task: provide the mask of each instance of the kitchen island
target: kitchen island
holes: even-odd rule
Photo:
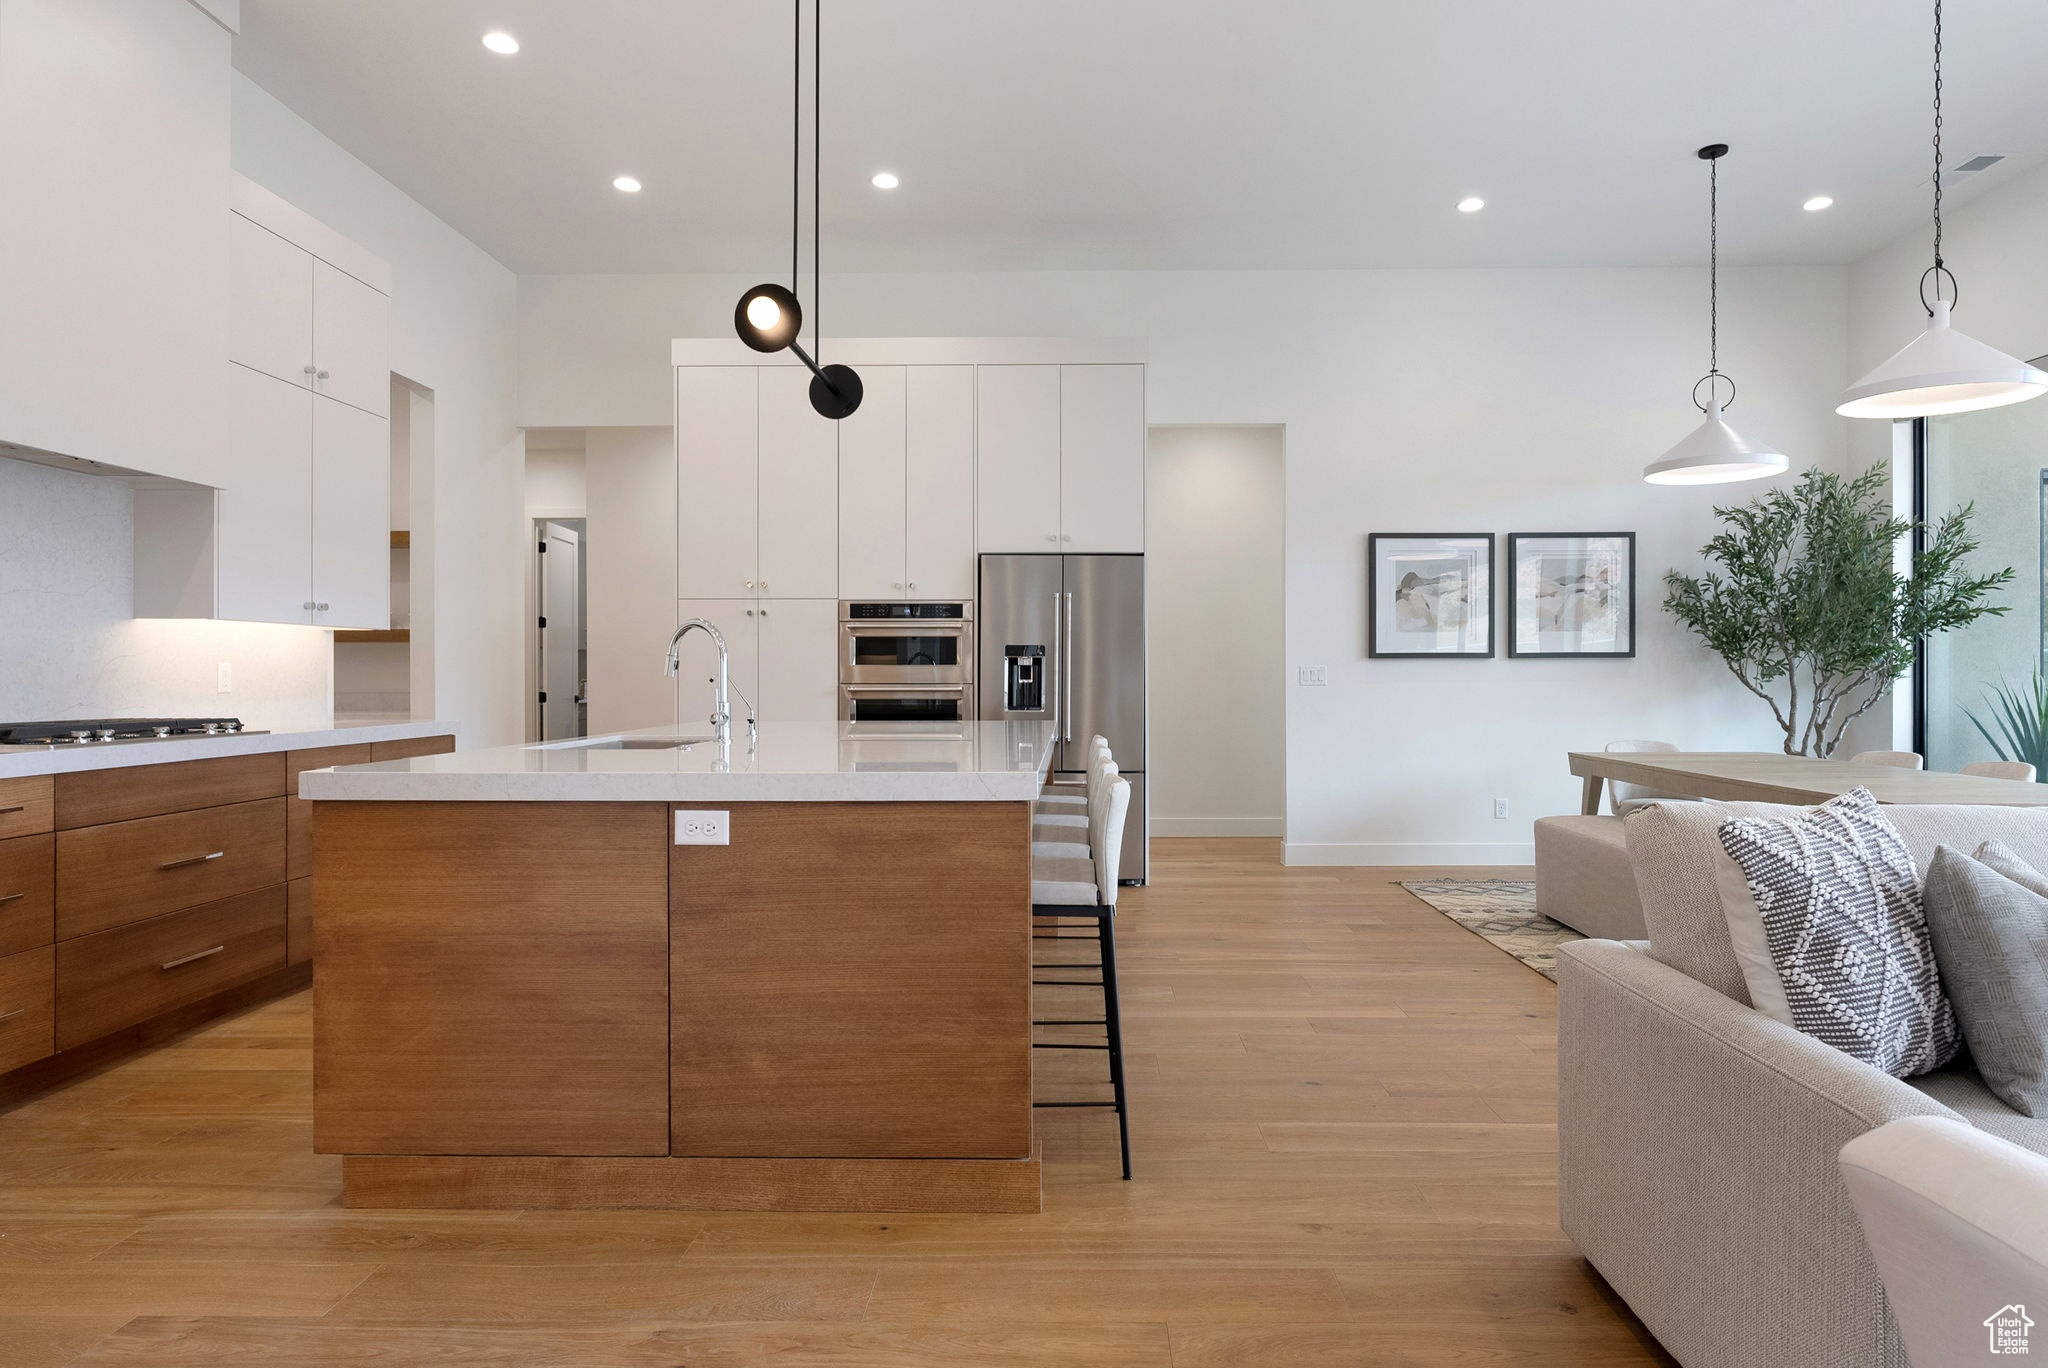
[[[361,765],[303,775],[300,792],[315,803],[316,893],[315,1148],[344,1156],[345,1201],[349,1206],[884,1211],[1037,1211],[1040,1198],[1030,1099],[1030,838],[1032,806],[1050,760],[1054,730],[1043,722],[965,725],[939,736],[917,724],[776,722],[720,740],[648,732]]]

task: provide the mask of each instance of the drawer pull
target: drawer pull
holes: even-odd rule
[[[15,893],[0,895],[0,904],[2,904],[25,898],[27,895],[24,891]]]
[[[168,970],[221,953],[227,948],[224,944],[165,962],[160,966],[164,970]]]
[[[11,806],[0,807],[0,815],[4,815],[24,811],[27,805],[13,805]]]
[[[0,1022],[4,1022],[11,1019],[25,1014],[28,1009],[16,1009],[4,1013],[0,1013]]]
[[[168,870],[196,865],[224,857],[226,851],[216,851],[205,854],[167,862],[159,865],[159,870]]]

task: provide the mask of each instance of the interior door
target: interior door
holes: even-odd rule
[[[312,579],[312,408],[318,397],[302,386],[229,362],[226,397],[229,416],[228,485],[217,493],[218,615],[224,619],[304,624],[313,620],[310,604]]]
[[[313,260],[313,358],[319,370],[314,386],[319,393],[379,416],[389,416],[391,305],[386,295],[324,261]]]
[[[838,593],[838,425],[814,411],[808,397],[810,374],[800,366],[761,367],[759,403],[759,592],[784,598],[836,598]]]
[[[864,396],[861,408],[838,424],[838,559],[838,595],[848,599],[889,599],[905,597],[905,455],[905,369],[901,367],[862,368]]]
[[[541,736],[543,740],[561,740],[582,735],[583,657],[583,623],[579,532],[559,522],[546,521],[542,529],[544,539],[540,579],[540,618]]]
[[[676,371],[676,405],[678,592],[680,597],[718,599],[755,594],[759,556],[759,432],[758,367],[679,367]]]
[[[305,250],[236,213],[228,214],[230,359],[301,388],[309,385],[308,367],[313,361],[313,268],[316,260]]]
[[[907,595],[920,599],[969,599],[975,592],[976,507],[975,500],[975,369],[970,366],[917,366],[906,369],[905,510],[905,566]]]
[[[1141,556],[1088,556],[1064,557],[1065,635],[1070,647],[1062,667],[1062,691],[1067,710],[1062,724],[1061,771],[1085,770],[1089,737],[1099,733],[1108,740],[1120,769],[1142,772],[1146,768],[1144,562]]]
[[[318,605],[311,620],[318,626],[385,630],[390,628],[389,421],[327,397],[312,395],[312,597]]]

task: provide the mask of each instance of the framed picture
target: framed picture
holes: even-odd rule
[[[1492,582],[1495,542],[1494,534],[1373,534],[1368,537],[1369,656],[1376,657],[1490,657],[1494,655],[1494,601]]]
[[[1508,640],[1510,657],[1634,657],[1636,594],[1634,533],[1515,533],[1508,536],[1508,564],[1513,595]]]

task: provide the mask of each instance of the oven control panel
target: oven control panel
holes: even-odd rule
[[[847,602],[842,605],[842,619],[847,621],[928,619],[933,620],[960,620],[968,617],[968,605],[962,602]]]

